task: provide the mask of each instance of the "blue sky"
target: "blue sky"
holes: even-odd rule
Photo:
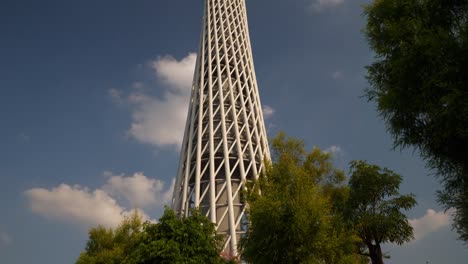
[[[203,0],[139,0],[61,1],[3,0],[0,4],[0,148],[0,251],[0,264],[30,263],[47,264],[72,263],[85,246],[88,228],[100,224],[114,226],[127,213],[137,206],[150,219],[158,219],[171,194],[171,185],[177,169],[178,153],[187,106],[187,96],[199,41],[203,8]],[[407,214],[415,228],[417,240],[402,247],[385,245],[384,250],[393,257],[385,263],[463,263],[468,257],[468,252],[450,228],[451,217],[438,206],[434,195],[438,185],[415,151],[392,151],[392,142],[373,106],[361,97],[366,86],[364,66],[374,59],[361,31],[365,22],[360,5],[366,1],[336,0],[247,0],[251,39],[258,82],[269,134],[273,136],[281,130],[292,136],[304,139],[310,148],[316,146],[334,152],[336,165],[347,170],[349,160],[362,159],[392,169],[405,177],[400,191],[416,194],[419,205]]]

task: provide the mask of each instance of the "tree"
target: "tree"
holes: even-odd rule
[[[317,148],[308,153],[304,150],[304,142],[287,137],[282,133],[272,141],[273,158],[273,164],[266,164],[266,172],[260,179],[248,186],[245,196],[249,204],[248,217],[250,222],[248,230],[241,242],[242,257],[250,263],[360,263],[360,256],[354,254],[354,243],[357,239],[352,232],[346,230],[340,215],[335,213],[344,202],[346,195],[346,188],[343,183],[345,178],[343,172],[333,167],[330,154],[322,152]]]
[[[439,200],[447,209],[454,207],[456,211],[454,224],[462,240],[468,241],[468,159],[466,153],[468,144],[468,0],[376,0],[365,7],[364,12],[367,17],[367,25],[365,31],[369,44],[376,54],[376,61],[367,67],[371,87],[366,90],[367,98],[377,104],[378,111],[386,122],[388,130],[394,138],[395,147],[414,147],[420,150],[422,156],[439,177],[443,190],[439,192]]]
[[[220,258],[221,245],[220,237],[216,235],[214,224],[196,210],[191,212],[191,216],[181,219],[170,209],[166,208],[164,215],[160,218],[159,223],[143,222],[140,216],[136,213],[124,220],[115,230],[102,227],[92,228],[89,232],[89,238],[85,251],[80,254],[77,264],[138,264],[161,263],[209,263],[213,264],[224,263],[230,263]]]
[[[413,195],[399,195],[399,187],[402,180],[401,176],[385,168],[381,169],[379,166],[367,164],[365,161],[352,161],[351,164],[350,192],[345,211],[345,218],[349,221],[351,228],[357,231],[360,241],[359,254],[370,257],[373,264],[383,264],[383,257],[381,246],[382,243],[395,243],[400,245],[413,239],[413,229],[409,223],[406,216],[400,211],[410,209],[416,205],[416,201]]]
[[[89,230],[89,239],[86,246],[85,252],[81,253],[79,258],[76,263],[78,264],[109,263],[127,263],[126,256],[130,254],[131,252],[139,242],[142,234],[143,222],[141,217],[136,211],[130,216],[125,218],[119,226],[115,230],[111,228],[107,229],[101,226]]]
[[[200,263],[227,263],[220,256],[222,242],[221,237],[217,236],[214,224],[210,222],[208,218],[204,216],[197,210],[193,210],[189,217],[179,219],[174,212],[166,207],[166,211],[158,224],[147,224],[145,225],[143,238],[131,256],[135,263],[168,263],[191,263],[195,264]]]

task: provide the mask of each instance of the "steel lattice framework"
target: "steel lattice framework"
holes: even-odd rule
[[[179,214],[187,216],[190,208],[199,208],[217,227],[217,233],[225,236],[224,253],[233,256],[237,255],[237,244],[246,227],[245,214],[246,205],[241,198],[241,191],[245,186],[246,181],[256,179],[260,174],[264,166],[263,161],[270,158],[266,133],[253,63],[245,4],[245,0],[206,0],[200,46],[198,54],[184,138],[173,197],[172,206]]]

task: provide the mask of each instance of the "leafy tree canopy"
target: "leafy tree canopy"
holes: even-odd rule
[[[76,263],[81,264],[136,264],[165,263],[210,263],[214,264],[221,263],[229,263],[220,257],[221,245],[221,238],[216,235],[214,225],[197,211],[192,211],[189,217],[179,219],[173,211],[167,208],[158,223],[143,222],[137,213],[126,219],[114,230],[101,227],[93,228],[89,231],[89,238],[85,251],[80,256]]]
[[[124,219],[123,221],[115,230],[111,228],[107,229],[101,226],[89,230],[89,239],[86,246],[85,251],[81,253],[76,263],[79,264],[96,264],[127,263],[133,263],[128,261],[127,257],[133,249],[139,242],[142,236],[143,226],[143,221],[136,211],[131,216]]]
[[[384,119],[397,147],[405,147],[410,146],[418,148],[430,167],[436,170],[444,188],[439,194],[439,199],[447,208],[456,207],[455,226],[462,240],[468,241],[468,157],[466,153],[468,146],[468,0],[374,0],[371,4],[367,5],[364,12],[367,17],[367,25],[365,31],[369,44],[376,54],[376,60],[368,68],[368,76],[371,86],[366,92],[368,99],[377,103],[378,110]]]
[[[400,245],[413,239],[413,229],[409,223],[406,216],[400,210],[408,210],[416,205],[416,201],[413,195],[399,195],[399,187],[402,180],[401,176],[386,168],[382,169],[378,166],[368,164],[363,161],[352,161],[351,164],[350,192],[345,211],[345,217],[360,238],[360,254],[371,258],[373,264],[379,264],[383,263],[383,256],[381,248],[381,243],[395,243]]]
[[[361,263],[361,257],[354,253],[357,239],[353,232],[347,232],[341,214],[336,213],[347,197],[347,187],[342,183],[345,179],[344,173],[332,166],[330,154],[323,152],[316,148],[309,152],[304,151],[304,142],[290,138],[286,138],[284,134],[280,135],[272,141],[273,164],[267,164],[265,175],[248,187],[246,197],[249,204],[248,216],[250,223],[247,233],[241,242],[241,249],[243,258],[250,263]]]

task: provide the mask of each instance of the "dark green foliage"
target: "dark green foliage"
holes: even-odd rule
[[[203,216],[197,211],[192,211],[191,216],[180,220],[172,210],[166,209],[165,213],[158,224],[145,224],[144,229],[144,235],[141,241],[130,257],[136,261],[133,263],[195,263],[226,263],[220,256],[221,246],[221,239],[215,235],[215,226],[207,218]]]
[[[364,8],[368,20],[365,32],[370,45],[376,54],[376,61],[368,67],[368,76],[371,86],[367,91],[367,98],[377,103],[378,110],[384,119],[397,147],[414,147],[419,149],[428,166],[436,171],[444,189],[439,194],[440,202],[448,208],[456,208],[455,226],[462,240],[468,241],[468,157],[467,153],[468,145],[468,0],[376,0]]]
[[[215,227],[208,219],[195,210],[191,212],[191,216],[179,219],[173,211],[167,208],[158,223],[142,222],[140,217],[136,213],[131,217],[127,219],[115,230],[99,227],[91,229],[89,233],[89,240],[85,250],[78,259],[77,264],[141,264],[164,263],[210,263],[214,264],[221,263],[228,263],[220,257],[221,241],[219,237],[215,235]]]
[[[143,223],[139,215],[136,212],[124,220],[115,230],[111,229],[107,229],[101,226],[93,228],[89,231],[89,239],[87,243],[85,251],[81,253],[79,258],[76,263],[79,264],[99,264],[128,263],[133,263],[128,261],[127,257],[139,242],[142,235],[142,229]]]
[[[305,151],[303,142],[280,135],[272,141],[273,164],[267,164],[266,174],[247,188],[246,198],[249,203],[248,217],[250,221],[248,232],[241,242],[241,249],[244,259],[249,263],[361,263],[361,257],[354,253],[356,238],[353,232],[347,231],[341,216],[337,211],[345,202],[347,195],[347,189],[343,183],[345,178],[343,172],[333,167],[330,154],[325,153],[316,148],[309,153]]]
[[[408,210],[416,205],[416,201],[413,195],[399,195],[399,187],[402,180],[401,176],[385,168],[381,169],[379,166],[367,164],[365,161],[352,161],[351,164],[350,192],[345,211],[345,217],[349,222],[351,227],[356,230],[360,240],[360,254],[370,257],[373,264],[378,264],[383,263],[383,256],[381,248],[381,243],[395,243],[400,245],[413,239],[413,229],[409,223],[406,216],[400,210]]]

